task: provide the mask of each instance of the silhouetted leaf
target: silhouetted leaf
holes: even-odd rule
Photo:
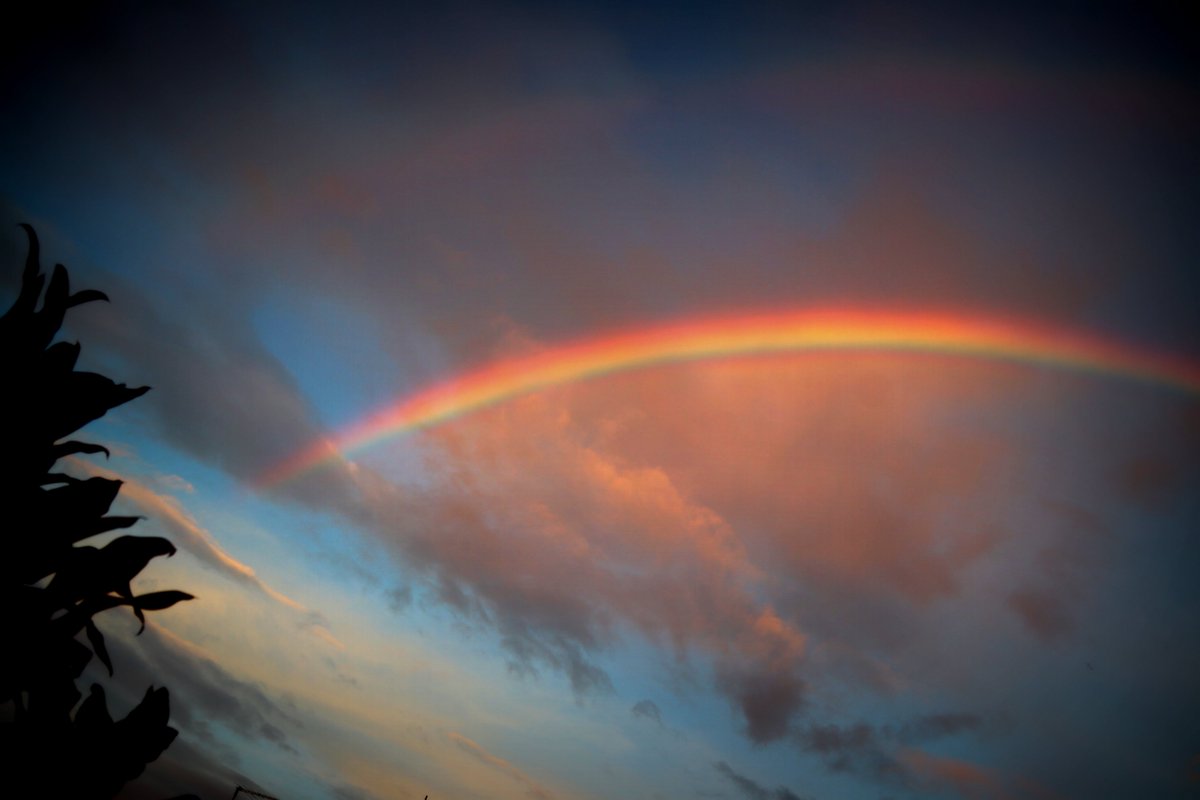
[[[65,376],[46,409],[50,426],[46,432],[50,441],[56,441],[67,436],[92,421],[102,416],[109,410],[144,394],[150,387],[131,388],[123,384],[118,384],[105,376],[86,372],[73,372]]]
[[[50,625],[61,635],[73,636],[83,629],[88,622],[94,615],[103,611],[123,605],[132,605],[132,600],[112,595],[105,595],[98,597],[92,597],[67,610],[65,614],[55,618]],[[82,648],[87,651],[86,647]]]
[[[88,546],[71,547],[68,555],[47,586],[46,591],[55,608],[62,608],[87,595],[93,593],[89,589],[92,582],[92,569],[98,558],[99,548]]]
[[[39,485],[43,486],[59,484],[67,484],[80,482],[82,479],[63,473],[48,473],[39,481]]]
[[[41,685],[34,684],[35,691],[29,691],[28,713],[30,718],[42,720],[53,725],[63,725],[69,722],[69,712],[79,701],[81,694],[72,682],[77,675],[66,681],[56,681],[44,680]],[[86,652],[87,648],[80,645]]]
[[[147,564],[152,558],[162,555],[172,556],[177,550],[170,541],[160,537],[121,536],[100,549],[89,547],[73,547],[70,558],[60,569],[47,587],[58,607],[64,607],[76,601],[93,595],[114,592],[127,599],[133,599],[129,587],[131,581]],[[119,517],[109,517],[98,521],[103,522],[124,519]]]
[[[42,308],[38,316],[38,324],[35,342],[37,347],[42,348],[48,346],[61,326],[67,309],[67,301],[69,294],[69,281],[67,273],[62,264],[56,264],[52,272],[51,278],[46,290]]]
[[[164,686],[156,689],[151,685],[147,690],[141,702],[134,708],[126,719],[130,725],[143,728],[152,728],[165,725],[169,717],[169,692]]]
[[[114,530],[127,528],[144,518],[140,516],[107,516],[80,527],[79,534],[73,541],[77,541]]]
[[[102,453],[107,457],[111,456],[110,452],[106,447],[95,444],[76,441],[69,441],[54,445],[51,452],[55,460],[78,453],[94,454],[98,453]]]
[[[170,607],[179,602],[194,599],[193,595],[177,590],[166,590],[140,595],[133,599],[133,604],[137,607],[144,610],[162,610]]]
[[[122,481],[100,477],[94,477],[70,485],[45,492],[43,505],[58,512],[57,516],[63,521],[103,515],[107,512],[122,485]]]
[[[78,678],[92,657],[92,654],[85,645],[72,638],[67,646],[69,653],[64,661],[66,671],[70,674],[73,679]]]
[[[122,536],[112,541],[100,551],[103,558],[106,569],[115,570],[114,574],[126,582],[130,580],[144,568],[152,558],[164,555],[171,557],[177,552],[175,546],[167,539],[159,537]]]
[[[89,695],[83,702],[76,713],[75,723],[88,732],[108,733],[115,724],[107,708],[105,691],[101,685],[93,683]]]
[[[113,669],[110,657],[108,653],[103,635],[98,629],[92,620],[89,619],[86,623],[85,628],[88,639],[92,646],[94,652],[107,669],[110,677],[113,675]]]
[[[43,357],[43,369],[67,372],[74,368],[81,350],[79,343],[57,342],[46,350]]]
[[[95,535],[135,524],[139,517],[103,516],[115,498],[122,481],[103,478],[90,478],[45,490],[40,489],[28,511],[27,520],[36,522],[38,534],[16,543],[18,561],[24,561],[29,571],[21,572],[19,576],[24,582],[34,582],[58,567],[55,561],[70,554],[69,545]]]
[[[83,290],[70,295],[67,301],[67,307],[70,308],[90,302],[97,301],[109,302],[109,298],[105,293],[98,290]]]
[[[167,726],[169,715],[169,692],[165,687],[155,688],[150,686],[143,699],[120,724],[125,728],[124,732],[132,738],[136,737],[143,750],[143,763],[156,758],[177,735],[177,731]]]
[[[18,297],[8,314],[28,314],[33,312],[44,283],[44,277],[40,272],[40,244],[37,236],[32,226],[22,222],[19,226],[24,229],[29,240],[29,249],[22,277],[22,286]]]

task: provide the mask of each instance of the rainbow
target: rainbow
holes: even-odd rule
[[[255,483],[260,489],[278,485],[327,462],[386,438],[429,427],[519,395],[562,384],[658,364],[753,355],[826,351],[875,351],[937,354],[1007,361],[1123,377],[1160,384],[1190,393],[1200,393],[1200,364],[1176,355],[1157,353],[1112,340],[1027,321],[936,313],[903,313],[851,310],[810,310],[797,312],[699,319],[578,340],[533,354],[490,364],[426,388],[356,422],[331,438],[321,439],[264,472]]]

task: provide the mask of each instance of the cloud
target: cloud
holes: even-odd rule
[[[1177,157],[1196,130],[1188,79],[1165,80],[1179,54],[1176,38],[1147,69],[1132,69],[1126,48],[1074,46],[1043,74],[1038,64],[1013,71],[1000,41],[1028,20],[997,26],[979,50],[908,61],[917,28],[896,32],[891,11],[823,20],[800,41],[779,27],[796,61],[764,47],[765,76],[725,70],[712,82],[590,23],[479,9],[397,25],[390,15],[295,16],[270,7],[200,16],[165,9],[133,26],[104,27],[122,47],[46,42],[48,75],[21,85],[6,134],[13,190],[31,207],[61,215],[89,256],[121,273],[78,281],[109,291],[114,304],[73,313],[86,355],[123,363],[116,377],[156,387],[140,404],[166,442],[242,479],[325,432],[298,379],[310,352],[285,365],[259,341],[254,315],[281,295],[295,308],[328,297],[373,326],[396,373],[377,379],[385,395],[494,355],[499,331],[547,343],[594,330],[718,308],[745,310],[856,298],[887,306],[931,304],[1091,322],[1153,342],[1195,342],[1194,278],[1184,265],[1192,229],[1174,205],[1193,183]],[[1010,663],[978,656],[1008,644],[978,598],[980,587],[999,586],[990,602],[1041,637],[1063,642],[1070,624],[1091,620],[1073,594],[1081,582],[1028,555],[1045,544],[1045,529],[1011,512],[1039,471],[1075,474],[1092,459],[1048,436],[1027,452],[1013,408],[1050,407],[1046,373],[1026,381],[1007,367],[933,358],[842,357],[677,368],[596,384],[538,408],[463,421],[461,444],[445,431],[410,437],[404,448],[429,450],[431,469],[412,485],[376,488],[342,462],[280,489],[279,496],[338,513],[389,542],[428,596],[496,633],[515,670],[553,669],[581,695],[610,686],[605,658],[623,636],[644,637],[665,661],[700,663],[756,742],[804,728],[832,683],[868,704],[878,692],[946,686],[970,696]],[[1150,505],[1191,475],[1151,451],[1120,475],[1125,491]],[[971,655],[944,664],[944,637],[966,623],[993,634],[964,641]],[[1143,651],[1125,645],[1118,620],[1098,643],[1123,653]],[[300,31],[307,58],[274,58]],[[896,744],[871,727],[871,741],[893,760]],[[1015,583],[995,565],[1033,566]],[[834,49],[795,47],[834,34]],[[902,53],[873,46],[899,35]],[[1178,625],[1164,613],[1151,637]],[[848,662],[884,676],[868,683]],[[389,464],[383,446],[362,461]],[[997,700],[1027,696],[1009,683]],[[209,552],[212,569],[238,571]]]
[[[748,800],[802,800],[801,796],[784,786],[780,786],[771,790],[748,777],[736,771],[723,761],[718,761],[713,764],[714,768],[731,782],[742,794]]]
[[[859,723],[849,726],[830,724],[811,724],[795,731],[794,738],[802,751],[818,755],[831,772],[856,774],[884,784],[910,787],[914,782],[914,777],[899,754],[904,748],[960,734],[979,731],[984,721],[976,714],[957,712],[921,715],[897,724],[874,725]]]
[[[1072,633],[1076,625],[1074,608],[1080,604],[1091,575],[1106,562],[1105,550],[1114,540],[1113,530],[1094,512],[1069,502],[1046,500],[1042,504],[1045,515],[1043,544],[1034,554],[1034,566],[1006,599],[1007,607],[1016,614],[1027,630],[1044,643],[1059,642]]]
[[[201,564],[224,577],[249,589],[292,611],[308,615],[313,613],[293,599],[277,591],[261,580],[250,566],[236,559],[223,549],[210,532],[205,529],[187,512],[176,498],[155,492],[143,483],[76,457],[70,457],[71,467],[92,475],[123,481],[119,498],[132,504],[166,529],[175,544],[195,557]]]
[[[511,404],[454,432],[439,433],[430,463],[433,489],[411,493],[397,487],[362,492],[375,499],[376,530],[410,566],[425,572],[439,599],[462,614],[495,629],[515,671],[528,673],[547,666],[566,675],[577,694],[610,689],[610,678],[592,657],[627,633],[639,633],[684,658],[696,653],[714,664],[716,680],[745,721],[748,734],[759,741],[780,737],[802,701],[803,682],[798,675],[804,652],[804,636],[750,592],[758,573],[727,523],[713,511],[688,499],[662,469],[628,465],[587,445],[583,431],[536,396]]]
[[[1073,622],[1066,606],[1066,602],[1060,593],[1049,590],[1026,589],[1013,592],[1007,599],[1008,605],[1019,617],[1026,628],[1044,642],[1050,642],[1060,639],[1072,630]]]
[[[654,702],[648,699],[643,699],[634,704],[631,710],[631,714],[636,717],[641,717],[652,721],[661,727],[663,724],[660,708]]]
[[[275,589],[258,577],[252,567],[236,559],[223,549],[212,534],[198,523],[176,498],[155,492],[143,483],[76,457],[70,457],[69,462],[73,468],[81,470],[89,474],[123,481],[119,499],[130,502],[139,510],[144,512],[157,524],[162,525],[175,544],[195,557],[203,566],[291,611],[299,616],[299,626],[336,649],[345,650],[345,645],[329,630],[328,621],[322,613],[311,609]]]
[[[1122,463],[1116,465],[1112,479],[1114,487],[1122,496],[1146,509],[1160,508],[1170,502],[1174,494],[1187,491],[1187,479],[1192,466],[1191,455],[1200,443],[1200,413],[1192,406],[1185,407],[1157,418],[1151,428],[1137,439],[1132,451]]]
[[[141,776],[124,786],[120,794],[121,800],[161,800],[165,797],[175,797],[192,793],[203,800],[220,800],[231,795],[235,786],[242,786],[267,794],[266,790],[239,770],[215,758],[204,749],[189,741],[187,732],[182,732],[158,759],[149,763]],[[175,712],[175,698],[172,696],[172,712]]]
[[[474,741],[455,732],[450,732],[446,735],[459,749],[484,765],[501,773],[526,787],[528,796],[537,800],[553,800],[554,796],[537,781],[510,762],[491,753]]]
[[[180,476],[176,475],[161,475],[156,477],[156,481],[165,488],[172,491],[181,491],[192,495],[195,491],[194,486],[189,482]]]
[[[120,360],[120,369],[111,373],[130,385],[150,384],[153,390],[139,400],[138,407],[147,413],[156,432],[168,443],[247,481],[300,443],[318,438],[323,432],[292,377],[259,342],[241,303],[248,302],[240,287],[231,286],[224,303],[204,304],[203,318],[185,326],[167,303],[156,303],[124,276],[84,266],[71,270],[77,281],[103,286],[113,303],[68,318],[70,333],[82,340],[85,360],[93,353]],[[353,506],[337,464],[325,470],[319,483],[300,480],[282,490],[297,500],[335,506],[349,513]]]
[[[345,784],[338,784],[330,787],[330,795],[337,800],[374,800],[377,796],[358,787]]]
[[[954,712],[922,715],[908,720],[896,726],[885,725],[883,729],[886,736],[902,744],[914,744],[932,741],[945,737],[967,732],[977,732],[983,727],[984,721],[979,715],[973,713]]]
[[[951,409],[970,403],[999,404],[1022,384],[1011,372],[980,364],[937,363],[918,357],[811,357],[678,366],[622,375],[519,398],[407,438],[402,446],[421,454],[421,484],[393,484],[364,462],[356,479],[375,533],[424,586],[423,594],[495,633],[515,672],[529,675],[546,668],[565,676],[577,695],[610,690],[603,655],[625,636],[642,636],[678,664],[700,664],[752,742],[776,742],[797,729],[814,682],[841,681],[853,691],[891,692],[905,678],[893,661],[887,680],[864,677],[871,669],[841,669],[848,663],[878,667],[917,638],[937,634],[921,627],[926,610],[963,592],[963,577],[1007,538],[997,522],[1006,499],[994,491],[1012,464],[1007,442],[943,423]],[[822,671],[813,673],[808,642],[816,637]]]
[[[114,667],[114,677],[108,680],[131,700],[140,696],[150,684],[168,686],[171,694],[171,716],[173,724],[212,747],[221,747],[209,724],[216,723],[244,738],[266,742],[292,753],[296,752],[288,732],[302,726],[293,709],[271,697],[263,687],[235,676],[199,648],[152,622],[148,622],[145,632],[134,641],[128,631],[107,626],[106,637]]]
[[[1016,775],[1010,775],[961,759],[934,755],[918,749],[906,749],[900,752],[899,757],[909,769],[923,791],[944,792],[948,791],[965,800],[1011,800],[1015,798],[1033,798],[1037,800],[1064,800],[1061,796],[1036,782]]]
[[[387,591],[385,594],[389,608],[393,611],[399,613],[405,610],[411,606],[413,599],[412,587],[407,585],[395,587]]]

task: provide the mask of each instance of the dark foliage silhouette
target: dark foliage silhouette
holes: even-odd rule
[[[119,722],[110,716],[103,687],[94,683],[85,699],[74,684],[94,654],[112,676],[114,668],[94,616],[118,606],[129,606],[145,630],[145,612],[164,609],[192,596],[181,591],[158,591],[134,596],[130,583],[155,556],[174,554],[175,547],[163,538],[121,536],[101,547],[79,544],[90,537],[131,527],[139,518],[107,515],[122,482],[98,476],[84,479],[55,470],[62,458],[109,452],[100,445],[65,439],[82,426],[146,392],[148,387],[130,388],[101,375],[74,370],[80,344],[53,341],[69,308],[108,297],[91,289],[71,294],[65,267],[56,265],[47,283],[39,265],[39,242],[31,226],[22,225],[29,237],[29,251],[17,300],[0,321],[0,375],[5,433],[0,454],[0,512],[3,516],[3,557],[0,561],[0,625],[4,654],[0,659],[0,700],[10,712],[0,727],[0,776],[11,797],[111,798],[170,745],[178,731],[168,726],[168,689],[149,687],[141,703]]]

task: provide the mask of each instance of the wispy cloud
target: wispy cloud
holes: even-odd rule
[[[806,800],[785,786],[779,786],[774,789],[770,789],[745,775],[736,771],[724,761],[718,761],[713,764],[714,768],[722,775],[730,781],[747,800]]]
[[[235,558],[222,547],[213,535],[196,521],[176,498],[156,492],[143,483],[80,458],[72,457],[70,463],[72,467],[92,475],[123,481],[119,497],[133,505],[166,529],[174,543],[197,559],[203,566],[301,616],[300,626],[339,649],[345,646],[330,632],[324,616],[275,589],[261,579],[252,567]]]
[[[635,717],[639,717],[647,719],[662,727],[663,723],[660,709],[652,700],[644,699],[639,701],[631,708],[631,712]]]
[[[446,735],[458,748],[479,762],[525,786],[529,796],[535,800],[553,800],[554,796],[535,779],[510,762],[491,753],[482,746],[470,739],[455,732],[450,732]]]
[[[877,725],[862,723],[846,726],[831,724],[811,724],[796,731],[794,737],[802,751],[819,755],[830,771],[854,774],[882,783],[900,786],[913,786],[914,779],[900,753],[905,748],[965,733],[977,732],[983,725],[983,719],[976,714],[959,712],[923,715],[900,722]]]
[[[964,800],[1012,800],[1016,798],[1033,798],[1037,800],[1066,800],[1063,796],[1034,781],[1018,775],[1008,774],[964,759],[935,755],[919,749],[904,749],[899,753],[900,758],[916,778],[917,784],[923,791],[940,792],[950,792]]]
[[[108,637],[114,668],[114,680],[117,690],[136,698],[150,683],[170,686],[172,719],[190,734],[212,746],[221,747],[210,725],[218,724],[245,739],[267,742],[290,752],[295,752],[293,735],[301,723],[293,706],[274,698],[261,684],[238,677],[219,664],[210,653],[152,622],[148,622],[144,635],[134,638],[123,629],[115,629]]]

